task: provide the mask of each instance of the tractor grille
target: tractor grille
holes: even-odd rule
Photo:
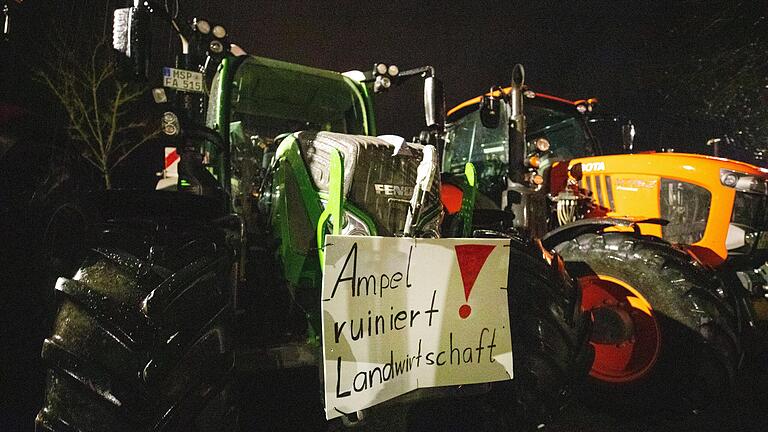
[[[330,172],[330,151],[335,148],[341,151],[344,158],[344,190],[347,200],[370,216],[375,222],[379,235],[390,236],[402,232],[408,210],[408,202],[412,195],[417,173],[417,168],[422,158],[422,145],[408,144],[407,155],[399,155],[393,156],[394,146],[378,138],[325,132],[314,133],[302,132],[299,136],[302,154],[315,184],[320,191],[327,192]],[[421,221],[420,225],[436,225],[440,207],[439,192],[439,181],[435,181],[428,193],[422,216],[430,215],[430,221]]]
[[[612,179],[610,175],[598,174],[585,174],[582,178],[580,184],[580,188],[590,191],[595,202],[600,207],[611,210],[615,210],[612,183]]]

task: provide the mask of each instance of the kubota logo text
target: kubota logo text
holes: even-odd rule
[[[413,193],[413,186],[403,186],[387,184],[374,184],[374,186],[376,193],[382,195],[393,196],[410,197]]]
[[[582,163],[582,171],[584,172],[605,171],[605,166],[604,162],[589,162],[587,163]]]

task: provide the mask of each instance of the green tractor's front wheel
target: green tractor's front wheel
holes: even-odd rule
[[[592,314],[594,323],[591,339],[596,357],[589,375],[597,388],[615,395],[640,397],[647,406],[652,401],[666,403],[674,400],[678,407],[693,412],[724,408],[732,393],[735,372],[740,360],[740,345],[735,332],[734,316],[714,275],[684,252],[657,238],[619,232],[584,234],[555,248],[567,262],[569,272],[578,279],[582,287],[582,308]]]
[[[508,275],[508,303],[514,355],[513,367],[514,380],[495,384],[493,396],[501,397],[498,407],[511,415],[507,423],[536,427],[554,420],[571,400],[573,390],[583,382],[592,361],[593,351],[588,342],[590,324],[588,315],[579,309],[580,290],[564,269],[561,258],[549,255],[549,263],[544,258],[540,248],[517,239],[510,239],[510,263]]]
[[[168,224],[145,221],[114,221],[99,227],[94,248],[75,276],[57,280],[56,291],[60,304],[51,336],[43,342],[42,356],[48,368],[44,404],[36,419],[37,431],[70,431],[226,430],[236,417],[227,400],[227,384],[233,364],[230,330],[232,322],[232,271],[234,255],[222,231],[207,224]]]

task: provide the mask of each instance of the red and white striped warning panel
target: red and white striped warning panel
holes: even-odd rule
[[[165,147],[164,172],[164,177],[178,177],[178,163],[180,158],[175,147]]]
[[[156,190],[176,189],[178,178],[178,165],[180,158],[175,147],[165,147],[164,152],[164,162],[163,171],[158,175],[162,175],[156,186]]]

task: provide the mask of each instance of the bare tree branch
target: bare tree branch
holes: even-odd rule
[[[117,66],[104,40],[99,40],[88,50],[78,50],[71,47],[61,47],[56,52],[60,54],[47,63],[48,67],[36,73],[37,79],[47,87],[59,102],[68,120],[68,129],[83,158],[100,172],[106,188],[110,188],[112,171],[138,148],[158,135],[158,130],[146,132],[147,124],[141,117],[143,111],[135,109],[135,105],[146,92],[146,88],[135,87],[118,79]]]
[[[138,142],[128,148],[123,155],[118,158],[110,167],[111,170],[123,161],[123,160],[135,150],[148,141],[158,136],[161,131],[158,129],[150,134],[145,136]]]

